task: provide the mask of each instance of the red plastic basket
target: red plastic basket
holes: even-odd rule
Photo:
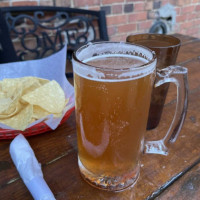
[[[23,131],[17,130],[4,129],[0,129],[0,140],[3,139],[12,139],[19,134],[23,134],[26,137],[35,135],[39,134],[52,130],[51,128],[47,126],[44,122],[41,122]],[[69,117],[72,112],[75,108],[76,107],[73,107],[67,111],[65,115],[61,121],[59,125],[60,125],[66,121]]]

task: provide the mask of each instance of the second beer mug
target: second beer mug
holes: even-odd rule
[[[169,141],[173,141],[177,136],[173,131],[177,128],[182,128],[180,122],[185,115],[184,104],[185,100],[182,96],[187,100],[187,91],[184,87],[183,80],[187,78],[187,69],[178,66],[174,66],[166,69],[157,74],[157,78],[156,86],[170,81],[176,83],[179,96],[179,100],[176,114],[170,129],[162,140],[148,142],[144,140],[144,135],[146,131],[146,127],[151,97],[151,93],[154,82],[156,70],[156,56],[154,52],[147,48],[141,46],[128,43],[118,42],[101,42],[97,43],[90,43],[78,49],[73,55],[73,60],[75,95],[76,118],[77,128],[78,150],[78,163],[81,174],[86,181],[97,188],[115,191],[124,189],[135,183],[139,175],[140,167],[140,156],[143,151],[150,153],[167,154],[167,145]]]
[[[157,59],[157,63],[156,68],[158,70],[164,69],[164,68],[175,64],[181,43],[179,39],[175,37],[170,35],[156,34],[151,34],[146,33],[142,34],[137,34],[128,36],[126,40],[131,43],[138,44],[149,48],[154,51],[155,51]],[[150,107],[148,120],[147,125],[147,129],[149,130],[155,128],[156,128],[159,123],[164,105],[168,90],[169,86],[169,82],[162,85],[162,86],[153,88]]]

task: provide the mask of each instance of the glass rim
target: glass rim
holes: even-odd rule
[[[153,46],[152,48],[158,49],[157,48],[163,49],[161,48],[167,48],[165,49],[170,48],[177,47],[181,45],[181,40],[178,38],[172,35],[157,34],[155,33],[138,33],[136,34],[132,34],[127,36],[126,38],[126,42],[127,42],[131,42],[129,41],[128,40],[128,38],[136,36],[155,36],[161,38],[175,39],[176,40],[176,44],[172,44],[168,46]],[[142,41],[142,39],[141,39],[137,41]],[[131,41],[132,42],[130,43],[134,43],[134,41]],[[149,40],[153,40],[155,39],[151,39]]]
[[[147,47],[141,45],[135,44],[133,44],[129,42],[125,42],[107,41],[101,41],[97,42],[90,42],[80,47],[75,51],[74,51],[72,55],[72,59],[77,62],[83,66],[86,66],[90,68],[97,69],[97,70],[99,69],[103,71],[123,71],[132,70],[136,70],[140,69],[141,70],[145,68],[149,68],[147,67],[151,65],[151,64],[157,60],[156,53],[154,51]],[[122,44],[129,45],[133,46],[142,48],[148,51],[152,54],[152,58],[149,60],[145,59],[147,62],[141,65],[135,67],[117,68],[108,68],[104,67],[104,68],[99,67],[88,64],[82,61],[78,58],[77,53],[80,52],[85,49],[90,45],[97,45],[99,44]]]

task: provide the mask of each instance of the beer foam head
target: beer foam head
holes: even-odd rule
[[[100,81],[109,81],[133,79],[142,77],[152,73],[155,69],[156,64],[156,60],[155,53],[149,49],[141,46],[123,42],[100,42],[96,43],[89,43],[83,46],[76,51],[73,55],[73,66],[74,72],[83,77]],[[112,62],[109,61],[112,60]]]

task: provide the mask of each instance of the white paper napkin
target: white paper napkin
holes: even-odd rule
[[[13,161],[23,181],[28,189],[35,200],[55,200],[55,198],[53,194],[47,184],[43,178],[43,174],[41,169],[41,165],[37,160],[33,151],[28,142],[22,134],[20,134],[14,138],[10,145],[10,154]]]
[[[58,82],[64,91],[65,93],[65,97],[70,99],[68,103],[63,111],[62,116],[59,118],[53,118],[53,114],[46,117],[44,122],[53,130],[57,128],[65,114],[70,108],[74,107],[74,98],[75,100],[74,93],[74,89],[72,85],[70,84],[66,78],[65,74],[66,66],[66,58],[67,46],[65,46],[59,51],[53,54],[48,57],[36,60],[23,61],[10,63],[0,64],[0,80],[4,79],[5,78],[18,78],[26,76],[33,76],[50,80],[54,80]],[[28,128],[39,123],[45,119],[41,119],[29,124]],[[14,129],[12,128],[0,123],[0,128],[7,129]]]

